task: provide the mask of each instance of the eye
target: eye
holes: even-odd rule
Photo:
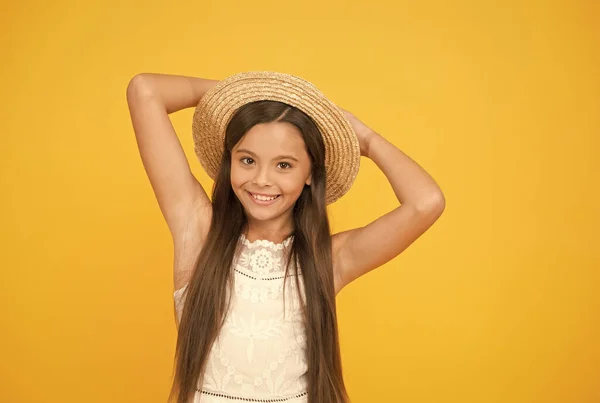
[[[252,158],[248,157],[244,157],[239,160],[243,163],[243,164],[248,165],[252,164],[254,161]]]
[[[277,165],[281,168],[284,169],[288,169],[292,167],[291,164],[290,164],[286,162],[281,162]]]

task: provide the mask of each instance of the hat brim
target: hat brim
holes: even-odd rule
[[[357,177],[360,165],[360,145],[352,126],[342,111],[311,83],[299,77],[283,73],[263,71],[254,71],[235,74],[220,81],[207,91],[196,107],[193,118],[192,131],[195,152],[202,166],[209,176],[214,180],[219,171],[223,150],[223,143],[227,126],[232,116],[242,106],[253,101],[269,100],[282,102],[297,108],[311,117],[315,122],[322,135],[325,147],[326,185],[326,204],[331,204],[348,192]]]

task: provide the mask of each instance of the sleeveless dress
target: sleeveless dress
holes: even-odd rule
[[[285,311],[284,306],[284,279],[287,251],[292,240],[291,236],[279,244],[264,240],[249,241],[242,234],[232,265],[234,284],[232,288],[234,292],[224,325],[210,351],[203,379],[203,385],[198,384],[193,403],[276,402],[307,403],[306,371],[307,372],[305,331],[302,319],[301,301],[296,286],[296,275],[300,283],[301,298],[305,298],[302,274],[297,271],[295,263],[291,263],[285,285]],[[179,324],[186,295],[187,284],[174,292],[177,320]]]

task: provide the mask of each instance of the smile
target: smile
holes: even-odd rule
[[[250,192],[248,192],[253,200],[259,204],[270,204],[274,201],[279,198],[280,195],[276,195],[270,196],[254,194]]]

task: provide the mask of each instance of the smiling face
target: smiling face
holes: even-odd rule
[[[248,221],[284,221],[291,220],[294,205],[305,186],[311,184],[311,164],[302,135],[298,128],[290,123],[280,122],[258,124],[253,126],[235,146],[232,150],[231,157],[231,186],[244,208]]]

